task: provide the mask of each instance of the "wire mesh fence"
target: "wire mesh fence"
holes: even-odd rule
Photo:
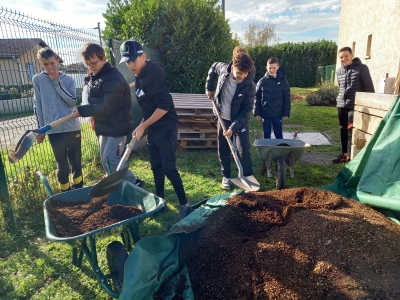
[[[5,8],[0,8],[0,155],[4,165],[7,183],[14,208],[30,209],[33,205],[40,206],[47,193],[34,172],[39,170],[48,177],[57,193],[58,186],[55,174],[56,164],[51,148],[47,140],[41,144],[34,144],[25,156],[15,164],[11,164],[8,159],[8,153],[15,139],[25,130],[38,128],[38,124],[33,113],[33,93],[32,76],[43,71],[35,55],[40,48],[48,46],[58,54],[61,62],[59,70],[74,78],[77,86],[78,103],[80,103],[81,88],[88,69],[78,59],[78,51],[85,42],[99,43],[99,37],[94,34],[33,17]],[[82,136],[82,163],[86,177],[93,173],[95,169],[99,169],[97,137],[87,121],[82,118],[81,122]]]

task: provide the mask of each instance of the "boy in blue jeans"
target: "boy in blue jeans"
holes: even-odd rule
[[[268,59],[266,70],[267,68],[267,71],[263,78],[261,78],[257,84],[256,91],[255,100],[254,115],[257,120],[262,120],[263,123],[264,139],[271,139],[271,128],[273,125],[274,134],[276,139],[283,139],[282,126],[282,119],[286,121],[290,115],[291,104],[290,99],[290,87],[286,78],[286,73],[283,67],[279,66],[278,58],[272,57]]]

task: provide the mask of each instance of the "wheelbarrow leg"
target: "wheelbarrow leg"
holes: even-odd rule
[[[139,228],[139,224],[136,220],[135,222],[133,222],[129,225],[129,229],[131,233],[131,235],[135,244],[136,243],[140,240]]]
[[[272,172],[271,168],[272,170],[271,164],[272,166],[272,155],[271,150],[268,154],[268,158],[266,162],[267,162],[267,177],[271,178],[272,176]]]
[[[291,178],[294,178],[294,166],[295,160],[294,151],[292,151],[290,157],[290,174]]]
[[[80,267],[82,263],[83,256],[83,252],[81,248],[79,247],[74,247],[73,250],[73,255],[72,264],[77,267]]]

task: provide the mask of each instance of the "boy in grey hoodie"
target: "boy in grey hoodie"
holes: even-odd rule
[[[39,127],[43,126],[72,113],[72,109],[76,104],[76,88],[73,78],[57,70],[61,58],[48,47],[38,50],[37,57],[41,66],[46,70],[41,73],[36,75],[32,78],[34,90],[34,110]],[[81,137],[80,124],[77,119],[71,119],[66,122],[56,127],[37,137],[37,142],[42,143],[47,133],[57,163],[58,169],[57,177],[62,191],[64,192],[71,189],[69,178],[69,169],[68,160],[71,165],[73,184],[72,188],[82,188],[83,182],[81,160]]]

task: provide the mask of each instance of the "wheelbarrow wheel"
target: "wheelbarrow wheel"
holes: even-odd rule
[[[285,162],[283,158],[278,158],[276,161],[277,174],[276,175],[276,189],[280,190],[285,188],[286,184],[286,167]]]
[[[120,293],[122,290],[124,271],[124,266],[125,262],[128,257],[128,253],[127,253],[126,249],[122,243],[118,241],[114,241],[108,244],[106,253],[110,274],[112,274],[111,278],[116,292]]]

